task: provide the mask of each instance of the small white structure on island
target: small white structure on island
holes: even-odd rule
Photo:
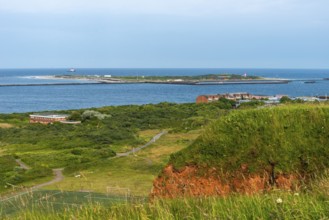
[[[111,76],[113,75],[104,75],[104,77],[109,78],[113,77]]]

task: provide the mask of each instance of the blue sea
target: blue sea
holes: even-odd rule
[[[51,110],[60,110],[85,108],[118,105],[144,104],[165,102],[184,103],[194,102],[197,96],[203,94],[214,94],[232,92],[247,92],[262,95],[273,95],[282,94],[295,97],[302,96],[329,95],[329,80],[323,80],[323,78],[329,78],[329,69],[234,69],[212,68],[188,69],[189,68],[173,69],[97,69],[77,69],[74,74],[83,75],[101,75],[124,76],[134,76],[138,77],[147,76],[178,76],[229,73],[254,75],[273,78],[281,78],[293,80],[290,84],[281,84],[233,85],[204,85],[200,86],[192,85],[128,84],[94,84],[76,85],[32,86],[18,86],[0,87],[0,113],[29,112],[33,112]],[[42,79],[42,76],[67,74],[67,69],[0,69],[0,85],[9,84],[37,84],[63,82],[72,82],[72,80],[64,80]],[[315,80],[316,83],[307,84],[302,80]],[[82,83],[87,82],[82,80]]]

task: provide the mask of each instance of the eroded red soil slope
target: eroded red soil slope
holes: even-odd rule
[[[187,166],[181,171],[175,171],[171,165],[170,165],[164,169],[159,177],[154,181],[152,195],[154,197],[163,197],[168,198],[196,196],[224,196],[233,193],[252,194],[258,192],[267,191],[275,187],[283,189],[295,189],[298,185],[298,178],[294,175],[289,175],[277,174],[271,184],[270,175],[265,170],[263,175],[254,175],[248,174],[247,165],[242,165],[240,170],[233,174],[218,175],[219,171],[214,168],[210,168],[205,174],[201,175],[197,167]]]

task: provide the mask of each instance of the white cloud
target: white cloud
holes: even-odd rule
[[[270,13],[277,10],[290,10],[299,8],[309,4],[321,6],[329,4],[322,0],[305,1],[307,0],[92,0],[28,0],[0,0],[0,11],[15,12],[40,13],[71,13],[88,12],[113,13],[124,14],[128,13],[145,14],[177,14],[186,15],[209,14],[226,14],[245,13],[249,14],[258,13]]]

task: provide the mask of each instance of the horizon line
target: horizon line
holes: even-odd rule
[[[0,67],[0,70],[19,69],[69,69],[74,68],[75,70],[80,69],[282,69],[301,70],[329,70],[329,67],[309,67],[305,68],[299,67]]]

